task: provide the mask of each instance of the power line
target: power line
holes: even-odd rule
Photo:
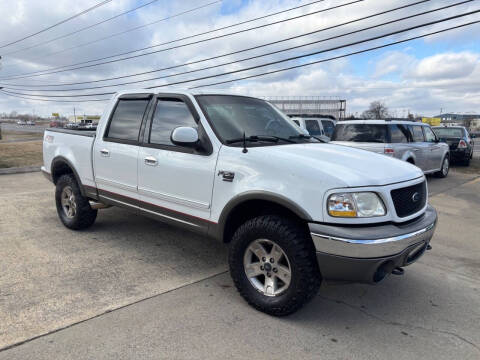
[[[122,16],[140,9],[160,0],[151,0],[151,1],[126,11],[104,20],[98,22],[93,24],[66,34],[46,41],[38,43],[34,45],[17,50],[13,51],[3,54],[4,56],[9,55],[15,54],[20,52],[34,48],[56,41],[79,33],[92,28],[99,25],[115,19]]]
[[[219,31],[269,17],[291,11],[308,6],[325,1],[326,0],[317,0],[311,2],[290,8],[265,15],[222,27],[197,34],[192,35],[165,43],[158,44],[132,51],[135,52],[144,50],[179,41],[184,40]],[[47,56],[55,55],[72,50],[92,44],[102,41],[149,26],[168,19],[181,15],[222,1],[220,0],[178,14],[135,27],[101,38],[87,42],[65,49],[51,53],[36,58],[32,60],[43,59]],[[125,53],[109,56],[114,57],[126,54]]]
[[[110,99],[111,98],[103,99],[96,99],[76,100],[54,100],[50,99],[34,98],[23,96],[15,95],[7,91],[1,90],[0,89],[0,93],[3,93],[11,97],[24,99],[36,101],[60,102],[69,102],[69,103],[73,102],[77,103],[78,102],[92,102],[109,101]]]
[[[471,25],[475,24],[480,23],[480,20],[475,21],[448,28],[418,36],[374,47],[367,49],[361,50],[338,56],[325,59],[319,60],[304,64],[289,67],[271,71],[249,76],[212,83],[195,86],[189,88],[191,89],[204,87],[208,87],[216,85],[234,82],[277,73],[299,68],[313,65],[343,58],[372,51],[403,43],[438,34]]]
[[[59,22],[47,27],[32,34],[25,36],[24,37],[11,42],[0,46],[0,48],[4,48],[11,45],[15,44],[42,33],[76,18],[95,9],[104,5],[112,1],[113,0],[105,0],[95,5],[72,16]]]
[[[63,91],[79,91],[120,86],[150,81],[197,72],[232,64],[258,58],[291,50],[343,37],[409,19],[465,4],[475,0],[464,0],[464,1],[411,15],[361,29],[303,44],[279,50],[224,63],[203,68],[157,77],[115,84],[83,88],[69,89],[60,89]],[[142,75],[149,73],[181,67],[211,60],[263,47],[298,38],[364,20],[416,5],[425,1],[414,3],[385,11],[360,18],[300,35],[236,51],[208,58],[155,70],[136,74],[107,79],[109,80]],[[11,90],[34,91],[43,91],[45,92],[58,91],[57,89],[37,89],[11,88],[8,84],[3,87]],[[43,86],[64,86],[64,84],[57,85],[37,85],[38,87]],[[86,83],[104,81],[106,80],[94,80]]]
[[[476,21],[470,22],[444,29],[413,37],[393,42],[370,48],[349,53],[325,59],[323,59],[307,63],[262,73],[214,83],[204,84],[189,88],[191,89],[212,86],[227,83],[249,79],[263,76],[286,71],[294,69],[313,65],[356,55],[377,50],[380,49],[419,39],[435,35],[456,29],[480,23],[480,19]],[[78,100],[81,101],[105,101],[109,99],[91,99],[89,100]],[[32,99],[34,100],[62,102],[62,100]],[[10,95],[12,93],[1,90],[0,91]],[[157,87],[169,86],[173,84],[166,84]],[[19,97],[15,95],[10,96]],[[190,81],[196,81],[195,79]]]
[[[297,19],[335,9],[365,1],[366,0],[356,0],[343,4],[320,10],[277,21],[270,23],[257,26],[250,28],[240,30],[233,32],[212,37],[184,44],[158,50],[146,53],[98,63],[61,70],[47,72],[41,71],[33,72],[28,74],[16,75],[0,78],[0,80],[27,78],[32,77],[48,75],[63,72],[92,67],[132,59],[171,50],[197,44],[230,36],[258,29]],[[56,68],[48,69],[52,70],[84,64],[109,58],[124,55],[142,50],[136,50],[128,52],[114,55],[98,59],[86,61],[74,64],[61,66]],[[178,39],[170,42],[176,42]]]
[[[146,87],[146,89],[150,89],[167,86],[182,84],[216,77],[223,76],[246,71],[269,66],[303,58],[352,46],[376,40],[390,36],[395,35],[428,26],[433,25],[478,13],[480,10],[472,11],[452,16],[438,20],[429,22],[384,34],[353,42],[348,44],[336,46],[331,48],[317,51],[302,55],[295,56],[262,64],[241,69],[217,74],[205,76],[194,79],[184,80],[166,84]],[[116,92],[95,93],[91,94],[57,95],[41,95],[20,93],[12,91],[10,92],[14,94],[34,96],[53,97],[73,97],[77,96],[81,97],[96,96],[111,95]],[[214,66],[214,67],[223,66],[226,64]]]

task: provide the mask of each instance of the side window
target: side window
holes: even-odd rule
[[[171,132],[177,127],[184,126],[197,128],[197,124],[195,121],[193,116],[187,106],[183,101],[176,99],[170,99],[167,98],[163,99],[159,99],[157,102],[151,127],[149,143],[163,145],[168,145],[175,146],[170,140]]]
[[[413,142],[424,142],[424,137],[423,132],[421,126],[416,125],[414,126],[410,126],[411,131],[413,138]]]
[[[403,125],[399,124],[392,124],[394,125],[390,125],[391,141],[391,143],[408,143],[411,137],[411,135],[407,127]]]
[[[322,120],[322,124],[324,129],[325,135],[329,137],[332,137],[335,127],[334,123],[331,121],[326,120]]]
[[[428,142],[434,142],[436,141],[436,137],[433,132],[428,126],[424,126],[423,128],[425,135],[425,141]]]
[[[321,132],[319,124],[317,120],[305,120],[305,124],[306,128],[310,135],[322,135]]]
[[[148,99],[137,99],[133,100],[125,99],[120,99],[118,102],[106,133],[105,138],[122,140],[137,141],[142,120],[149,101]]]
[[[299,126],[300,126],[300,122],[297,120],[293,120],[293,122],[297,124]]]

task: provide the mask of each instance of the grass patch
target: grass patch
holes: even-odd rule
[[[11,143],[0,143],[0,168],[2,168],[32,166],[40,166],[43,162],[42,146],[43,140],[38,140],[34,141]]]
[[[5,141],[18,140],[36,140],[43,139],[43,133],[28,132],[24,132],[7,130],[2,130],[2,138],[0,141],[0,143]]]

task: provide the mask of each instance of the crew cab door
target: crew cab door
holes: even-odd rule
[[[138,157],[138,189],[140,204],[145,210],[165,221],[183,225],[192,230],[207,232],[210,217],[212,193],[217,154],[212,152],[212,146],[199,121],[199,116],[190,100],[187,96],[167,94],[157,96],[153,104]],[[201,145],[196,148],[191,148],[174,145],[171,141],[171,134],[174,129],[181,126],[192,127],[198,129]]]
[[[139,147],[139,133],[151,95],[140,95],[119,98],[104,129],[103,136],[96,137],[93,151],[93,155],[95,179],[100,195],[108,201],[114,201],[135,205],[137,197],[137,163]]]

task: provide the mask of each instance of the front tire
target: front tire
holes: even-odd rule
[[[239,227],[233,236],[229,251],[229,263],[231,276],[241,296],[252,306],[258,310],[274,316],[285,316],[298,310],[315,296],[321,284],[321,278],[315,254],[315,248],[308,232],[296,223],[284,217],[270,215],[255,218],[248,221]]]
[[[446,155],[443,160],[442,163],[442,168],[436,174],[437,177],[441,178],[445,178],[448,176],[450,165],[450,160],[448,155]]]
[[[63,224],[68,228],[75,230],[81,230],[90,227],[95,221],[97,214],[97,210],[93,210],[90,206],[88,198],[82,196],[80,189],[73,175],[67,174],[60,177],[57,182],[55,195],[57,212]]]

